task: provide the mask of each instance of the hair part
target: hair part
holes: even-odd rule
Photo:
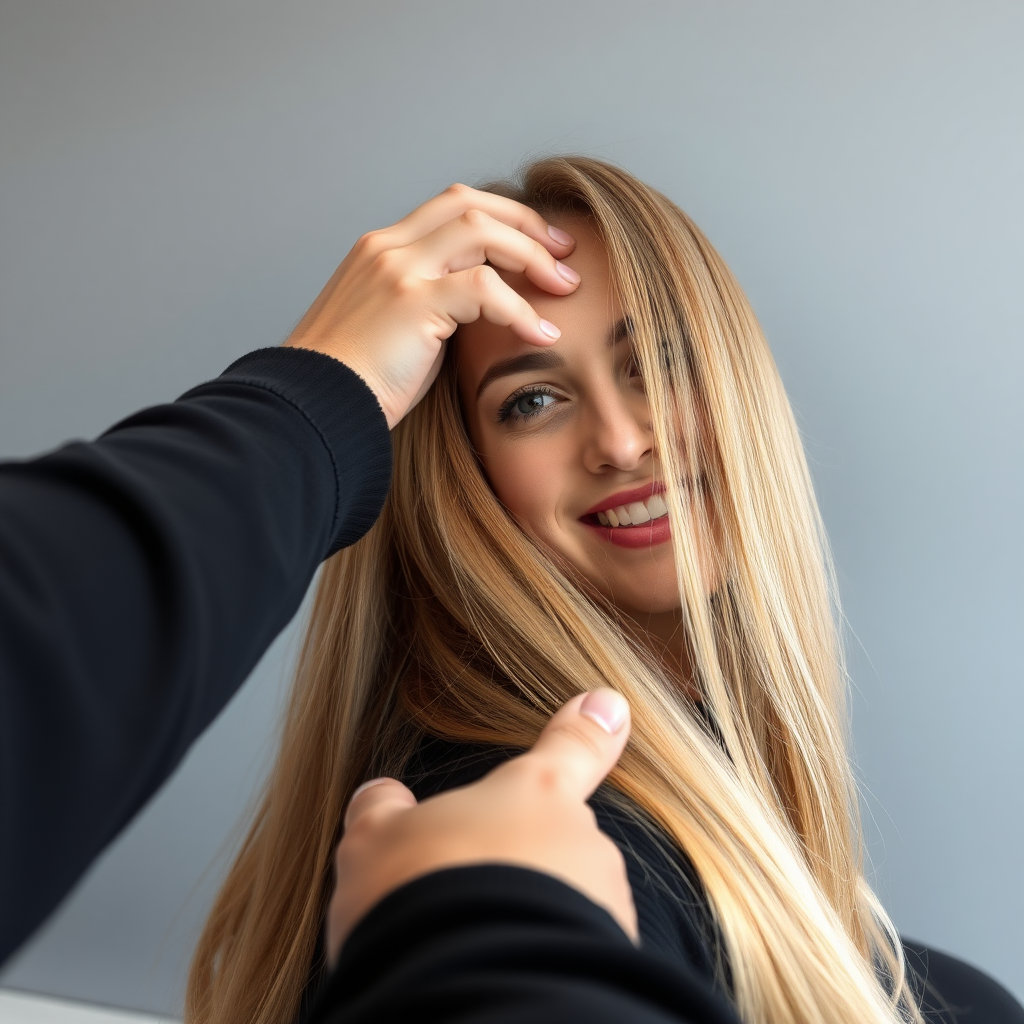
[[[256,818],[211,912],[193,960],[185,1009],[188,1022],[271,1024],[294,1016],[311,971],[330,889],[332,856],[345,804],[357,785],[372,774],[400,775],[423,734],[514,747],[529,747],[550,715],[573,694],[610,685],[629,699],[634,724],[629,746],[608,781],[625,809],[660,828],[689,858],[699,875],[726,947],[736,1006],[746,1024],[922,1021],[906,978],[899,936],[864,878],[856,793],[847,753],[846,679],[838,636],[836,590],[824,533],[794,418],[757,319],[730,271],[696,226],[665,197],[609,163],[572,156],[528,165],[519,182],[485,186],[546,214],[585,217],[603,241],[646,389],[666,497],[693,682],[719,735],[712,735],[689,695],[622,623],[614,608],[556,563],[516,525],[492,492],[469,441],[459,411],[453,358],[447,358],[433,389],[394,430],[394,482],[380,519],[363,539],[332,557],[322,569],[276,763]],[[708,593],[708,551],[718,585]]]

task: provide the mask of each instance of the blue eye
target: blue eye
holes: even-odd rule
[[[556,399],[550,392],[535,388],[511,395],[499,410],[498,417],[499,422],[503,423],[509,420],[521,420],[530,418],[549,406],[555,403]]]

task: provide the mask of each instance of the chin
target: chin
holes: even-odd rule
[[[654,590],[650,589],[636,592],[635,584],[629,588],[611,588],[603,590],[609,600],[621,611],[631,618],[638,620],[646,616],[680,613],[682,604],[677,590],[667,591],[661,588]]]

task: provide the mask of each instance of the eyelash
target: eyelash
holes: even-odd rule
[[[543,411],[543,407],[529,413],[513,412],[516,402],[527,396],[538,394],[546,395],[557,399],[555,392],[548,387],[532,385],[518,390],[508,397],[498,410],[498,423],[503,424],[509,421],[524,421],[537,415]]]

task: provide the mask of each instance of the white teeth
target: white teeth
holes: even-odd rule
[[[604,526],[618,527],[623,526],[637,526],[658,518],[668,515],[668,507],[662,495],[656,494],[650,497],[644,502],[634,502],[624,506],[619,506],[596,513],[599,523]]]
[[[640,525],[648,521],[652,518],[645,505],[641,502],[635,502],[630,504],[626,507],[629,514],[632,525]]]
[[[654,494],[646,502],[647,509],[652,519],[660,518],[668,513],[668,507],[661,494]]]

